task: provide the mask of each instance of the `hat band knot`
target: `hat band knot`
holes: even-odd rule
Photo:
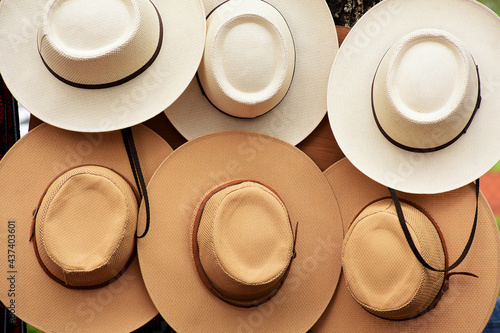
[[[133,72],[117,80],[103,83],[85,83],[77,82],[72,79],[67,78],[62,74],[53,69],[47,60],[44,58],[40,43],[46,37],[45,35],[38,39],[37,46],[38,52],[43,63],[49,72],[56,78],[62,82],[73,87],[85,89],[101,89],[114,87],[125,83],[137,77],[149,68],[154,62],[161,51],[163,39],[163,22],[160,13],[157,8],[151,0],[149,0],[157,15],[159,27],[159,34],[158,41],[156,44],[156,48],[149,59],[139,68]]]
[[[344,241],[342,261],[347,280],[347,286],[354,299],[366,310],[377,317],[393,321],[403,321],[418,318],[435,308],[445,292],[449,289],[450,277],[454,275],[463,275],[478,278],[475,274],[467,272],[450,272],[458,263],[448,266],[449,256],[444,236],[437,223],[429,213],[414,203],[404,200],[400,201],[405,205],[409,218],[403,222],[397,217],[400,222],[407,224],[412,231],[411,237],[416,238],[428,260],[438,265],[444,265],[445,269],[430,269],[424,272],[428,265],[424,264],[419,260],[424,267],[413,270],[412,265],[402,269],[400,260],[405,255],[409,255],[411,251],[406,252],[405,245],[401,242],[395,242],[392,236],[400,233],[394,225],[394,212],[388,213],[383,213],[392,198],[384,197],[371,202],[356,214]],[[360,261],[360,250],[371,254]],[[396,211],[401,209],[399,199],[397,204],[392,202]],[[409,292],[400,290],[403,285]],[[429,223],[416,222],[420,219]],[[396,259],[386,258],[387,254]],[[381,245],[388,247],[383,249]]]
[[[476,206],[473,225],[469,237],[468,241],[463,251],[458,259],[452,264],[448,266],[448,253],[444,237],[439,227],[432,217],[426,214],[431,222],[434,224],[442,243],[445,257],[445,269],[437,269],[429,265],[421,255],[415,245],[407,227],[402,210],[399,199],[393,189],[388,188],[395,206],[399,221],[409,246],[417,259],[425,268],[435,272],[440,272],[445,273],[444,276],[442,286],[433,300],[428,307],[421,312],[412,317],[403,319],[403,320],[414,319],[421,316],[435,308],[445,292],[449,289],[449,278],[454,275],[463,275],[478,278],[478,275],[468,272],[449,272],[455,268],[464,260],[468,253],[473,241],[477,224],[479,197],[479,178],[475,183],[476,199]],[[421,208],[420,210],[425,213]]]
[[[412,317],[403,319],[404,320],[409,320],[417,318],[427,313],[435,308],[445,293],[449,288],[450,281],[449,280],[451,276],[456,275],[461,275],[473,277],[478,278],[478,275],[468,272],[450,272],[450,270],[458,266],[462,260],[458,260],[453,265],[448,266],[449,262],[449,258],[447,249],[443,234],[434,219],[430,215],[428,217],[435,227],[441,240],[445,257],[445,265],[446,269],[442,270],[438,270],[431,267],[430,269],[436,271],[440,271],[445,273],[441,287],[437,294],[433,300],[426,309]],[[422,262],[417,256],[417,258],[421,263],[426,261],[422,258]],[[470,243],[466,248],[466,252],[470,247]],[[395,207],[400,207],[400,205],[396,203]],[[427,269],[427,263],[423,264]],[[463,254],[463,258],[465,258],[466,254],[467,253]],[[422,208],[421,211],[425,212]],[[419,255],[420,259],[422,257]],[[415,204],[411,204],[415,206]],[[400,209],[396,208],[398,210]]]
[[[450,281],[449,280],[451,276],[456,275],[461,275],[473,277],[478,278],[478,276],[472,273],[466,272],[447,272],[449,273],[445,273],[444,279],[441,288],[436,296],[432,302],[426,309],[414,316],[409,318],[403,319],[404,320],[409,320],[417,318],[427,313],[435,308],[445,293],[449,288]]]

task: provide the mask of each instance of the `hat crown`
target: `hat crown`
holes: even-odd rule
[[[461,134],[473,116],[478,98],[479,85],[478,74],[473,58],[457,38],[446,31],[435,29],[421,29],[408,34],[392,46],[382,58],[374,78],[372,96],[374,113],[381,128],[390,138],[399,144],[412,148],[421,149],[435,148],[451,142]]]
[[[344,240],[342,251],[342,262],[348,288],[352,296],[366,310],[382,318],[397,320],[412,318],[425,311],[435,299],[443,284],[444,273],[436,272],[425,269],[414,256],[408,245],[398,220],[392,199],[382,199],[368,206],[360,212],[351,225]],[[439,233],[431,220],[419,209],[402,201],[401,205],[412,237],[419,251],[427,262],[436,267],[443,269],[445,265],[445,252]]]
[[[200,83],[207,97],[211,103],[224,113],[241,118],[252,118],[262,115],[276,106],[286,94],[292,81],[295,63],[295,51],[291,32],[285,20],[279,11],[271,5],[261,0],[230,0],[215,9],[207,18],[207,32],[205,52],[198,73]]]
[[[47,3],[43,13],[43,23],[38,32],[38,49],[42,59],[51,72],[64,79],[75,84],[88,85],[109,84],[124,79],[138,71],[152,59],[159,45],[160,39],[160,24],[159,15],[151,1],[147,0],[102,0],[96,1],[74,0],[52,0]]]
[[[293,235],[287,211],[282,201],[273,191],[258,183],[249,181],[226,185],[210,195],[201,209],[203,210],[200,217],[196,237],[198,248],[199,262],[212,287],[225,299],[236,302],[248,303],[257,302],[272,296],[277,290],[283,277],[289,266],[293,256],[294,242]]]
[[[45,192],[38,209],[35,222],[35,235],[37,251],[41,262],[48,272],[62,284],[73,287],[87,287],[96,286],[110,281],[122,271],[128,264],[135,247],[134,235],[137,221],[138,204],[134,193],[128,182],[112,170],[98,166],[83,166],[71,169],[65,172],[52,182]]]

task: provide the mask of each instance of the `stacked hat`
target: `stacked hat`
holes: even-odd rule
[[[330,75],[328,98],[328,113],[331,127],[341,149],[349,160],[343,160],[325,171],[338,200],[346,235],[342,246],[342,261],[343,271],[339,287],[328,309],[312,331],[455,331],[480,332],[485,326],[496,302],[500,283],[498,230],[490,207],[479,191],[479,183],[469,184],[491,168],[500,158],[500,146],[495,126],[500,99],[489,79],[497,69],[494,59],[500,52],[495,46],[500,35],[500,19],[496,14],[476,1],[412,1],[386,0],[374,7],[360,19],[345,40],[337,56]]]
[[[130,332],[145,324],[158,313],[147,292],[140,272],[136,251],[137,214],[145,186],[158,166],[173,151],[164,140],[142,125],[127,129],[159,114],[182,93],[195,74],[203,52],[206,26],[204,8],[200,0],[188,0],[183,2],[146,0],[104,0],[92,2],[78,0],[14,1],[5,0],[0,3],[0,70],[7,85],[19,102],[34,115],[51,125],[44,124],[31,131],[13,147],[0,163],[0,181],[3,187],[0,214],[8,227],[0,239],[0,244],[9,251],[9,258],[0,264],[10,279],[2,279],[0,300],[16,315],[28,323],[46,332],[80,331],[85,332]]]

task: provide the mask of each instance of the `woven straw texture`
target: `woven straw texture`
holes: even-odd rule
[[[328,183],[316,165],[302,152],[289,144],[266,135],[250,132],[229,131],[210,134],[191,141],[177,149],[158,169],[148,187],[151,209],[151,223],[148,235],[138,241],[138,254],[146,286],[161,315],[177,332],[229,332],[251,330],[262,332],[305,332],[314,324],[324,310],[334,292],[340,269],[340,252],[343,233],[337,206]],[[235,180],[251,180],[264,184],[278,194],[287,209],[295,233],[298,227],[296,247],[297,256],[293,261],[288,275],[282,287],[272,299],[256,308],[243,308],[227,304],[211,293],[200,280],[194,262],[192,248],[193,221],[202,199],[219,186]],[[139,215],[139,231],[143,228],[145,219],[144,208],[142,204]]]
[[[138,202],[130,185],[120,176],[107,168],[95,166],[84,166],[68,170],[52,182],[44,195],[37,212],[34,231],[39,255],[45,267],[58,279],[71,286],[95,286],[109,281],[125,268],[135,247],[135,232],[137,220]]]
[[[135,184],[133,175],[120,132],[89,134],[65,131],[51,126],[46,123],[32,130],[13,146],[0,163],[0,181],[4,186],[0,196],[0,218],[4,221],[13,221],[15,225],[15,269],[16,273],[15,286],[16,315],[29,324],[45,332],[77,331],[86,332],[129,332],[143,325],[158,313],[148,295],[141,276],[137,258],[133,260],[129,267],[119,279],[105,287],[91,290],[69,289],[54,281],[43,271],[36,258],[33,246],[29,241],[34,209],[38,206],[44,192],[54,179],[66,170],[82,165],[97,165],[109,168],[122,176],[131,184]],[[141,124],[133,129],[135,143],[137,148],[145,181],[148,182],[156,169],[172,150],[165,141]],[[0,246],[7,250],[8,240],[8,233],[3,231],[0,235]],[[13,271],[6,259],[0,262],[0,269],[5,272]],[[11,282],[4,278],[0,282],[0,290],[9,290]],[[0,300],[5,304],[10,304],[11,297],[6,293],[0,293]],[[64,236],[72,237],[71,233]]]
[[[196,79],[192,81],[184,93],[165,112],[172,123],[183,136],[189,140],[204,134],[225,130],[249,130],[271,135],[295,145],[301,141],[310,134],[324,117],[326,110],[326,89],[328,82],[328,75],[338,48],[338,41],[334,24],[329,8],[324,0],[310,0],[306,1],[296,0],[270,0],[266,2],[276,8],[281,14],[287,23],[292,36],[295,49],[295,64],[292,82],[286,95],[274,109],[256,118],[248,119],[239,119],[225,114],[214,108],[203,94]],[[204,0],[205,12],[210,13],[215,7],[221,4],[224,0]],[[242,75],[258,67],[245,68],[245,63],[232,71],[238,70]],[[250,49],[241,54],[249,57]],[[245,0],[230,0],[236,4]],[[254,56],[260,57],[259,48]],[[266,57],[262,61],[269,61]],[[207,48],[213,47],[207,44]]]
[[[197,239],[200,261],[204,271],[211,283],[219,293],[228,298],[243,301],[254,301],[269,294],[277,288],[282,277],[290,263],[293,252],[293,234],[286,209],[280,199],[264,186],[253,182],[244,182],[226,187],[215,193],[207,200],[205,205],[200,207],[203,211],[200,218]]]
[[[417,260],[408,245],[401,227],[393,204],[391,199],[384,199],[367,206],[352,223],[343,243],[343,271],[346,277],[347,285],[352,295],[364,308],[380,317],[399,320],[413,317],[424,311],[432,302],[441,288],[443,281],[444,273],[435,272],[425,269]],[[402,207],[412,238],[416,240],[416,246],[424,259],[433,267],[440,269],[445,269],[445,254],[438,232],[431,221],[415,207],[402,202]]]
[[[360,170],[369,177],[382,184],[404,192],[428,194],[449,191],[470,183],[485,173],[497,162],[500,155],[500,144],[498,127],[500,98],[499,86],[493,82],[500,76],[500,68],[496,59],[500,58],[500,49],[497,45],[500,34],[500,17],[476,0],[423,0],[415,1],[385,0],[376,5],[362,17],[350,31],[338,53],[331,71],[328,92],[328,116],[335,138],[346,157]],[[419,153],[404,150],[389,142],[378,129],[373,116],[371,104],[371,86],[377,68],[385,53],[404,36],[421,29],[437,29],[445,31],[456,37],[478,65],[481,82],[482,100],[478,111],[466,133],[450,146],[435,152]],[[432,72],[427,71],[430,81],[438,71]],[[432,134],[441,139],[442,133],[438,131]],[[441,82],[442,78],[436,76],[434,80]],[[427,94],[425,85],[421,90]],[[419,103],[428,103],[419,98]],[[432,135],[427,140],[436,140]],[[422,63],[432,62],[422,59]],[[446,73],[443,77],[453,77]]]
[[[346,277],[342,274],[336,291],[326,311],[313,328],[313,332],[334,332],[338,331],[359,332],[481,332],[489,319],[495,305],[500,287],[500,238],[494,217],[486,200],[481,194],[479,200],[477,229],[473,243],[466,258],[454,271],[475,273],[479,278],[459,275],[451,276],[449,282],[449,290],[445,292],[435,308],[417,318],[403,321],[393,321],[377,317],[364,309],[353,299],[346,286]],[[469,237],[474,217],[475,201],[475,188],[473,183],[453,191],[436,195],[423,195],[398,193],[398,197],[422,208],[435,221],[442,233],[450,263],[457,259],[465,246]],[[366,177],[345,158],[328,168],[325,172],[339,203],[344,229],[347,233],[350,224],[363,207],[376,200],[390,197],[387,188]]]
[[[157,115],[176,100],[186,88],[196,72],[203,53],[206,28],[205,12],[201,0],[185,0],[181,2],[172,0],[151,0],[161,15],[163,26],[163,39],[161,49],[156,59],[142,74],[118,86],[101,89],[86,89],[76,88],[61,81],[49,72],[42,61],[37,46],[37,35],[43,24],[44,13],[50,0],[1,0],[0,5],[0,50],[0,70],[7,86],[19,102],[31,113],[45,122],[64,129],[86,132],[100,132],[116,130],[136,125]],[[117,62],[106,68],[101,68],[98,76],[111,73],[115,69],[131,62],[132,66],[127,65],[129,73],[136,65],[137,60],[132,53],[151,54],[150,48],[137,45],[142,38],[129,38],[128,42],[122,43],[122,36],[137,28],[137,22],[128,18],[132,0],[100,0],[98,7],[82,0],[63,1],[71,11],[57,10],[58,15],[65,15],[63,22],[71,21],[71,25],[58,27],[62,36],[71,46],[75,44],[91,46],[89,53],[97,53],[102,49],[111,50],[119,44],[124,44],[116,51],[130,53],[115,58]],[[81,76],[80,81],[88,82],[89,78],[83,78],[82,67],[88,66],[86,74],[95,74],[97,64],[90,64],[80,57],[79,71],[73,72]],[[113,62],[114,52],[110,52],[109,57],[93,57],[104,67]],[[148,19],[154,19],[158,25],[158,18],[148,2],[138,0],[149,9]],[[57,63],[63,67],[68,61],[59,56]],[[87,34],[74,31],[82,28]],[[59,68],[68,75],[66,68]],[[143,29],[137,32],[143,34]],[[72,36],[66,36],[72,31]],[[77,35],[85,39],[76,38]]]

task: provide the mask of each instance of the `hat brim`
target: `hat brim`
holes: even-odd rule
[[[289,26],[294,42],[296,54],[296,60],[294,76],[288,92],[278,105],[265,114],[253,119],[243,119],[230,116],[216,109],[205,97],[195,77],[184,92],[165,112],[170,121],[183,136],[189,140],[204,134],[226,130],[247,130],[265,133],[296,145],[310,134],[325,116],[326,112],[326,89],[328,82],[328,74],[339,46],[336,30],[329,8],[324,0],[296,1],[269,0],[267,2],[276,8],[282,14]],[[223,2],[223,0],[203,0],[207,14]]]
[[[316,322],[334,293],[340,272],[340,252],[343,233],[336,201],[325,177],[309,157],[293,146],[282,141],[263,134],[248,132],[229,131],[210,134],[191,141],[180,147],[160,166],[148,186],[148,192],[151,210],[151,224],[147,236],[138,240],[138,255],[146,286],[156,307],[172,328],[180,332],[234,332],[239,331],[280,332],[305,332]],[[193,258],[191,242],[194,215],[203,198],[215,188],[228,182],[241,179],[250,179],[266,185],[277,193],[287,208],[294,231],[298,222],[296,249],[297,256],[293,261],[287,277],[276,296],[258,307],[248,308],[237,307],[224,302],[207,289],[198,275]],[[139,232],[144,224],[144,204],[139,214]]]
[[[124,274],[115,281],[105,287],[89,290],[69,289],[56,282],[44,272],[37,260],[33,246],[29,240],[34,210],[49,183],[63,171],[80,165],[93,164],[107,167],[122,175],[131,184],[135,184],[131,168],[120,132],[88,134],[65,131],[46,124],[42,124],[28,133],[8,151],[0,163],[0,181],[2,188],[0,195],[0,220],[5,221],[4,228],[0,233],[0,245],[5,251],[5,258],[0,263],[0,268],[7,276],[14,275],[15,279],[11,281],[3,277],[0,281],[0,299],[7,308],[12,304],[16,315],[29,324],[46,332],[78,331],[83,332],[129,332],[143,325],[153,318],[157,313],[144,285],[139,267],[138,259],[135,258]],[[133,128],[134,139],[140,159],[145,181],[149,181],[155,170],[172,150],[164,140],[143,125]],[[7,260],[7,250],[13,250],[8,253],[14,255],[12,263]]]
[[[482,193],[479,198],[478,221],[474,240],[466,258],[454,271],[475,273],[479,278],[460,275],[450,276],[449,288],[438,302],[435,308],[417,318],[403,321],[392,321],[375,316],[361,307],[351,295],[347,288],[344,274],[341,275],[337,290],[328,308],[314,327],[313,332],[347,331],[352,332],[459,332],[481,332],[488,322],[496,302],[500,284],[500,239],[494,216]],[[460,255],[469,237],[474,217],[475,205],[475,186],[471,184],[442,194],[431,195],[398,193],[399,197],[415,204],[427,211],[440,228],[446,245],[449,263],[454,262]],[[371,202],[390,195],[386,187],[370,179],[357,170],[347,159],[343,159],[324,171],[338,200],[345,232],[358,213]]]
[[[0,71],[5,82],[18,101],[30,112],[45,122],[64,129],[86,132],[101,132],[115,130],[133,126],[151,118],[160,113],[181,95],[195,74],[203,54],[205,35],[205,15],[201,0],[186,0],[181,2],[170,0],[152,0],[161,15],[164,29],[162,49],[153,64],[136,78],[115,87],[99,89],[85,89],[69,86],[52,75],[43,64],[37,48],[37,30],[42,18],[43,9],[47,1],[19,0],[11,1],[7,0],[0,3],[0,50]]]
[[[499,87],[500,70],[496,59],[500,58],[500,49],[497,45],[500,34],[500,18],[485,6],[475,0],[446,0],[437,2],[433,0],[411,1],[387,0],[378,4],[363,16],[349,32],[338,53],[331,71],[328,90],[328,115],[333,132],[340,147],[348,159],[360,170],[372,179],[387,186],[410,193],[435,193],[448,191],[468,184],[487,172],[498,161],[500,154],[500,144],[498,127],[500,98]],[[425,153],[410,152],[397,147],[388,141],[379,130],[373,117],[371,103],[371,86],[377,67],[386,51],[401,38],[413,31],[424,28],[442,29],[456,36],[471,54],[479,68],[482,99],[481,105],[466,133],[448,147],[435,152]]]

